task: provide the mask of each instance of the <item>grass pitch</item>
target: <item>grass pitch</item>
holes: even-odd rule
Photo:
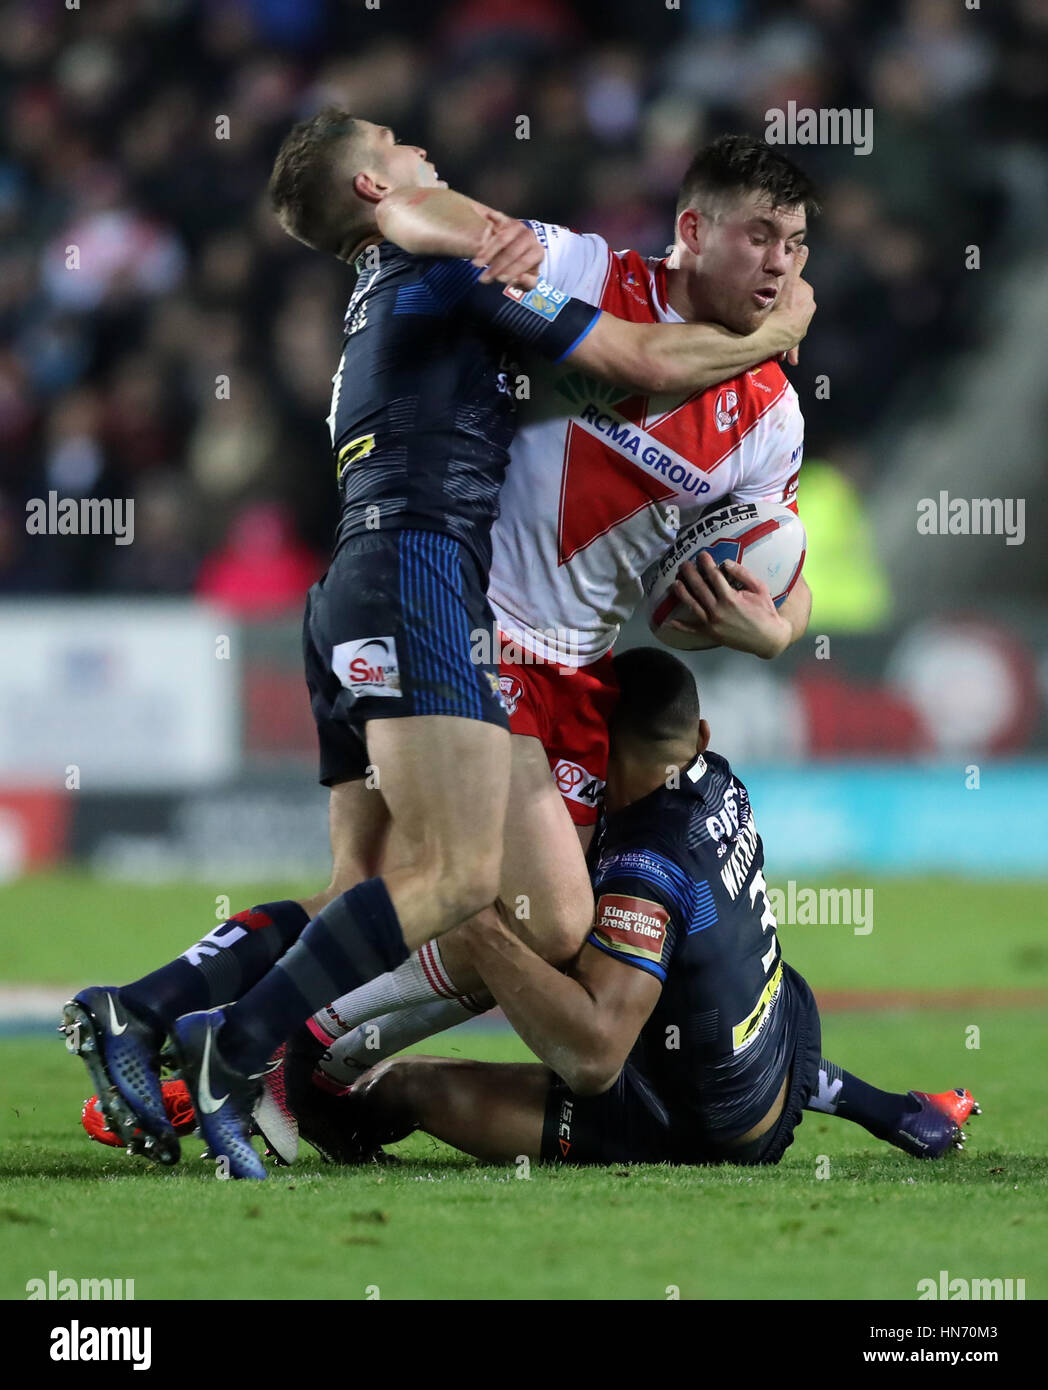
[[[1048,1026],[1043,1006],[1008,1007],[973,992],[959,1007],[825,1014],[825,1054],[878,1085],[893,1089],[971,1086],[986,1111],[969,1125],[969,1150],[941,1164],[916,1163],[844,1121],[809,1113],[778,1169],[668,1169],[650,1166],[593,1170],[509,1169],[479,1164],[419,1135],[397,1147],[402,1166],[336,1171],[313,1159],[273,1173],[265,1184],[219,1183],[190,1140],[181,1167],[166,1173],[89,1142],[77,1121],[87,1075],[53,1034],[0,1040],[0,1221],[5,1257],[0,1267],[0,1297],[25,1298],[27,1280],[49,1276],[135,1279],[135,1298],[548,1298],[552,1299],[915,1298],[922,1277],[1024,1278],[1029,1300],[1048,1294],[1048,1131],[1043,1062]],[[874,932],[856,937],[848,927],[782,927],[783,951],[821,994],[842,989],[1012,990],[1048,987],[1048,953],[1042,944],[1040,885],[876,882]],[[205,887],[131,888],[54,874],[5,889],[6,920],[23,924],[0,969],[5,982],[119,982],[143,972],[199,937],[215,919],[215,892]],[[428,1050],[508,1061],[528,1055],[513,1034],[461,1029],[433,1041]],[[268,885],[249,901],[287,895],[294,885]]]

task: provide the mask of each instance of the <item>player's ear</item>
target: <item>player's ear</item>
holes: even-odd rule
[[[353,191],[362,201],[373,204],[378,203],[390,190],[389,185],[367,170],[358,171],[353,177],[352,182]]]
[[[703,249],[705,224],[702,214],[695,209],[685,208],[679,215],[677,221],[677,237],[689,251],[696,255],[700,255]]]
[[[706,750],[709,745],[710,737],[710,727],[706,719],[700,718],[698,729],[698,739],[696,747],[697,754],[701,754]]]

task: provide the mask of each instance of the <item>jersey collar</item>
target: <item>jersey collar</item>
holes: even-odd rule
[[[668,299],[667,270],[667,263],[668,257],[664,257],[654,262],[651,270],[653,291],[654,305],[659,320],[663,322],[682,323],[683,319],[670,305]]]
[[[691,783],[696,784],[704,778],[710,769],[704,754],[699,754],[682,770]]]

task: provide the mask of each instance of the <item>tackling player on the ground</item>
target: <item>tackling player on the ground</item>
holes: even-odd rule
[[[640,1162],[769,1164],[780,1161],[806,1108],[849,1118],[916,1158],[938,1158],[963,1145],[962,1123],[979,1109],[968,1091],[889,1093],[876,1089],[822,1057],[819,1013],[808,985],[783,959],[764,877],[764,853],[748,794],[725,760],[708,750],[709,726],[701,717],[694,680],[682,663],[665,651],[635,648],[614,660],[622,694],[612,720],[605,818],[592,855],[597,912],[588,942],[566,975],[554,970],[492,917],[468,926],[473,961],[519,1035],[544,1064],[496,1064],[413,1056],[381,1062],[360,1079],[346,1098],[328,1101],[323,1132],[329,1157],[351,1159],[420,1129],[480,1158],[597,1164]]]

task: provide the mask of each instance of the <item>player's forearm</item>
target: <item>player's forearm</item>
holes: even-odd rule
[[[593,1094],[608,1088],[621,1068],[623,1058],[616,1058],[606,1035],[598,1002],[579,981],[556,970],[488,915],[464,929],[468,933],[472,963],[519,1036],[543,1062],[554,1070],[576,1094]]]
[[[763,659],[770,660],[779,656],[799,639],[807,629],[811,608],[811,593],[803,577],[799,577],[793,589],[778,609],[778,622],[774,629],[761,635],[761,642],[754,645],[745,645],[740,648],[734,643],[727,644],[756,655]]]
[[[480,252],[489,225],[479,206],[463,195],[448,189],[412,189],[395,190],[377,204],[375,213],[379,228],[384,237],[413,255],[471,259]]]
[[[785,350],[786,335],[772,315],[753,333],[739,336],[716,324],[639,324],[622,321],[605,312],[569,359],[570,363],[616,385],[650,394],[700,391],[736,376],[743,371]]]
[[[650,369],[656,383],[654,390],[668,392],[702,390],[734,377],[768,359],[788,350],[792,346],[778,321],[770,316],[758,329],[747,335],[734,334],[720,325],[703,323],[648,326],[646,353]]]

